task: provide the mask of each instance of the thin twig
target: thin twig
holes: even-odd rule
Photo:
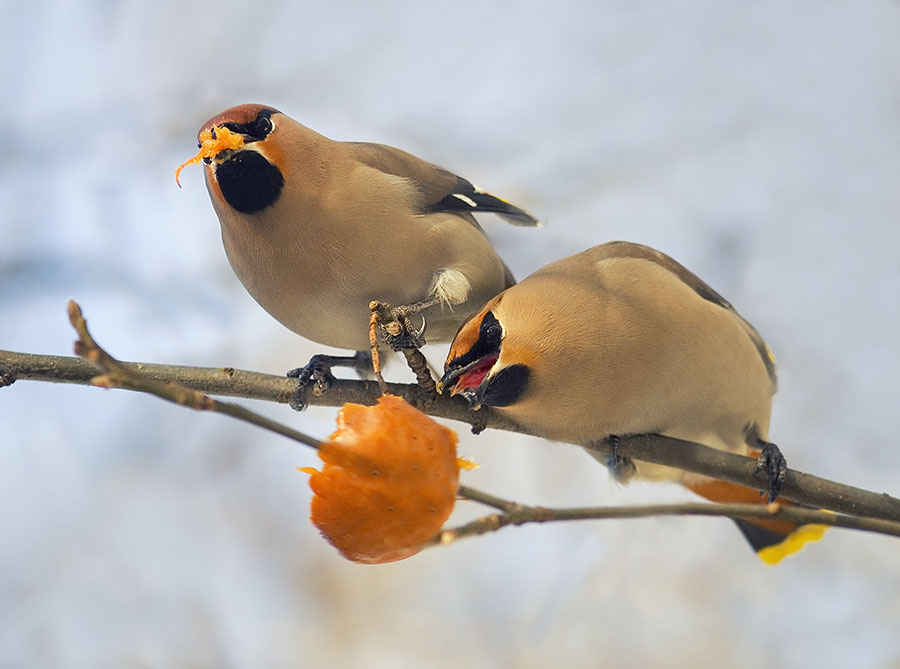
[[[216,400],[194,389],[167,381],[158,380],[145,373],[139,366],[120,362],[98,345],[91,335],[78,304],[70,300],[68,307],[69,320],[80,338],[75,343],[75,353],[95,365],[104,373],[92,376],[88,383],[105,388],[119,388],[149,393],[168,401],[197,410],[221,413],[258,426],[314,448],[321,447],[321,441],[288,427],[236,404]]]
[[[370,305],[371,312],[370,316],[368,337],[374,375],[378,384],[380,393],[383,395],[387,392],[387,386],[383,376],[380,358],[380,353],[378,343],[379,312],[376,306],[380,303],[373,301]]]
[[[418,385],[432,400],[437,396],[436,383],[428,366],[428,362],[420,350],[415,348],[404,348],[400,350],[404,356],[410,369],[415,375]]]
[[[498,509],[500,513],[489,514],[458,527],[444,530],[426,545],[442,545],[467,537],[476,536],[501,529],[506,526],[548,522],[599,519],[617,519],[680,515],[693,516],[726,517],[734,519],[756,519],[785,521],[800,524],[817,524],[876,533],[900,537],[900,522],[878,519],[864,518],[774,503],[768,505],[701,503],[563,508],[553,508],[523,505],[465,486],[460,486],[459,493],[461,497]]]

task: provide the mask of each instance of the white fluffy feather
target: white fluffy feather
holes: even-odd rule
[[[468,298],[471,290],[471,285],[469,281],[463,273],[454,269],[444,269],[437,272],[431,284],[429,292],[440,300],[441,304],[451,308],[455,305],[462,303]]]

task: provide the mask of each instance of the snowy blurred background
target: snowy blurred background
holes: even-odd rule
[[[884,0],[861,3],[694,0],[682,2],[288,2],[5,2],[0,27],[0,348],[68,355],[73,338],[64,313],[70,296],[82,303],[97,340],[122,359],[245,368],[280,374],[321,350],[286,331],[251,301],[229,269],[199,168],[186,168],[179,191],[172,169],[195,152],[195,134],[202,121],[225,107],[249,101],[271,104],[327,136],[390,143],[452,169],[550,221],[538,232],[481,221],[517,275],[602,241],[621,238],[650,244],[674,256],[725,295],[766,337],[779,359],[781,380],[771,431],[794,467],[874,490],[900,493],[900,452],[896,437],[900,360],[900,2]],[[887,538],[837,531],[776,568],[763,567],[728,521],[674,518],[509,529],[383,567],[345,563],[308,523],[308,479],[293,468],[318,462],[311,451],[216,415],[200,415],[128,392],[21,382],[0,393],[0,667],[564,666],[900,667],[900,544]],[[462,427],[462,451],[482,463],[464,482],[524,502],[563,505],[689,500],[689,493],[669,485],[614,486],[603,469],[575,448],[492,431],[474,438]],[[322,437],[333,429],[334,409],[313,409],[300,416],[283,406],[256,405],[264,413]]]

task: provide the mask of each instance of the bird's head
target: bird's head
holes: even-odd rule
[[[258,104],[245,104],[226,109],[205,122],[198,133],[198,144],[205,168],[207,182],[214,201],[218,198],[240,214],[255,214],[275,204],[281,195],[284,187],[284,156],[279,144],[280,126],[286,117],[274,108]]]
[[[527,391],[532,371],[530,361],[532,357],[526,349],[518,344],[516,335],[504,325],[503,293],[493,299],[476,315],[470,319],[460,328],[450,348],[439,387],[441,391],[448,389],[452,395],[462,394],[475,410],[481,406],[507,407],[519,401]]]

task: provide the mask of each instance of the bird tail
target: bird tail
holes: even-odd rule
[[[785,557],[801,550],[807,543],[818,540],[823,536],[826,526],[813,524],[800,525],[786,521],[755,519],[751,520],[735,519],[734,521],[750,545],[762,561],[770,565],[778,563]],[[699,478],[682,482],[685,486],[697,494],[711,501],[720,503],[767,504],[767,499],[757,490],[736,484],[713,479]],[[795,503],[778,497],[777,502],[790,507]]]
[[[426,213],[437,212],[464,212],[472,214],[485,213],[492,213],[496,214],[511,224],[519,226],[538,227],[542,225],[541,221],[529,212],[481,189],[470,182],[460,177],[456,177],[457,181],[456,187],[439,201],[433,203],[428,206]]]
[[[485,191],[478,190],[476,186],[475,192],[468,196],[475,204],[474,212],[490,212],[498,215],[510,224],[518,226],[539,227],[542,223],[529,212]]]

